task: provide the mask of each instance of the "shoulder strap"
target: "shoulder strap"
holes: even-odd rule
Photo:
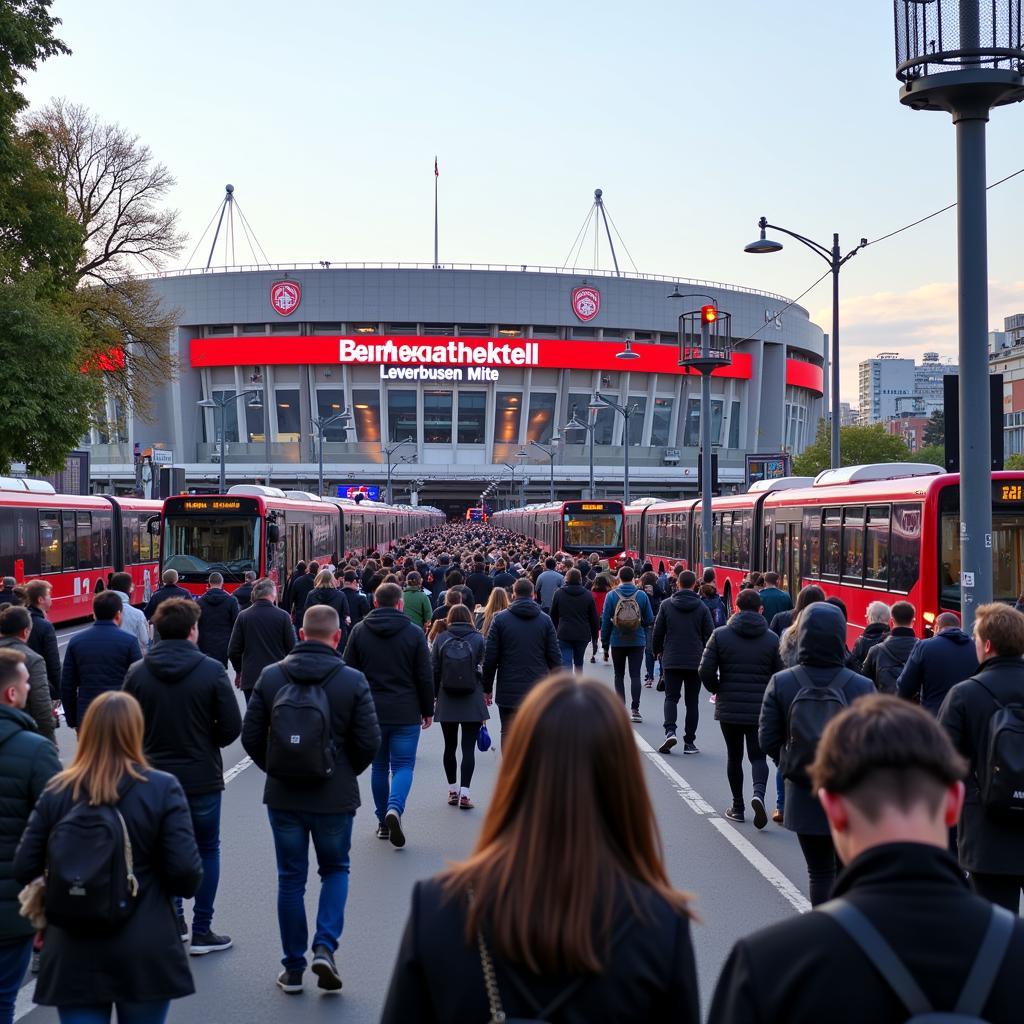
[[[1018,917],[1004,908],[993,905],[988,927],[954,1011],[961,1014],[980,1016],[1005,957]]]
[[[998,699],[988,686],[984,683],[983,683],[979,677],[975,676],[974,681],[978,683],[981,687],[985,691],[1000,710],[1005,710],[1005,706]]]
[[[801,688],[813,688],[814,684],[813,681],[803,666],[797,665],[791,669],[798,681]]]
[[[827,914],[843,928],[864,954],[898,997],[912,1016],[929,1014],[935,1010],[905,966],[888,943],[864,914],[845,899],[833,899],[817,907],[815,911]]]

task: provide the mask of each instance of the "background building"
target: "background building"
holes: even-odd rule
[[[915,382],[915,365],[912,359],[899,358],[898,353],[882,352],[874,359],[864,360],[859,365],[859,412],[861,422],[865,424],[883,422],[897,415],[900,411],[899,400],[911,398],[914,394]]]
[[[944,408],[943,381],[944,376],[958,373],[958,367],[956,363],[940,361],[939,353],[928,352],[923,354],[923,361],[914,368],[914,407],[912,411],[914,415],[928,417]]]
[[[888,433],[902,438],[911,452],[918,452],[924,445],[924,432],[929,422],[929,416],[899,416],[886,421],[885,426]]]
[[[1003,374],[1004,455],[1024,453],[1024,312],[1004,318],[1004,331],[989,333],[989,348],[990,372]]]

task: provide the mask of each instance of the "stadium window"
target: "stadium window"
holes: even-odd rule
[[[318,418],[325,420],[338,415],[345,411],[345,403],[344,390],[340,388],[326,388],[320,387],[316,389],[317,413]],[[343,442],[348,439],[345,425],[336,422],[326,427],[324,431],[324,437],[326,442]]]
[[[522,411],[522,396],[516,392],[498,391],[496,395],[494,426],[494,443],[518,444]]]
[[[236,393],[235,389],[213,389],[212,394],[213,399],[218,402],[225,403],[222,410],[217,408],[210,410],[213,418],[213,428],[215,439],[223,415],[224,433],[227,443],[235,443],[239,441],[238,402],[235,398]]]
[[[452,413],[453,407],[452,392],[445,390],[425,390],[424,395],[424,442],[430,444],[451,444],[452,438]]]
[[[532,392],[529,401],[529,411],[527,429],[527,442],[534,441],[545,444],[549,443],[553,434],[553,429],[556,395],[552,393]]]
[[[457,440],[459,444],[485,444],[486,403],[487,399],[486,392],[472,392],[460,391],[458,395],[458,411]]]
[[[387,398],[388,406],[389,438],[392,443],[408,438],[414,441],[418,441],[417,416],[417,394],[415,390],[389,389]]]
[[[646,396],[631,396],[626,404],[631,408],[635,406],[635,410],[629,418],[629,446],[642,446],[647,399]]]
[[[670,397],[655,397],[652,415],[651,445],[655,447],[669,445],[669,433],[674,399]]]
[[[277,428],[275,438],[276,442],[297,442],[300,437],[301,428],[300,407],[300,393],[298,389],[286,388],[275,389],[275,397]]]
[[[380,392],[376,389],[353,389],[352,394],[353,412],[355,424],[357,441],[379,443],[381,439],[380,412]]]

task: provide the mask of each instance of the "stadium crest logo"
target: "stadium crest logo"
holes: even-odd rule
[[[600,311],[601,303],[600,291],[593,287],[585,285],[574,289],[571,294],[571,306],[578,319],[585,322],[594,319]]]
[[[299,307],[301,300],[301,287],[299,283],[291,280],[281,280],[273,283],[270,288],[270,303],[275,312],[283,316],[289,316]]]

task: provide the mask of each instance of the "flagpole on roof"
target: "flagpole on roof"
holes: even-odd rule
[[[438,180],[439,174],[437,156],[435,155],[434,171],[435,179],[434,232],[434,269],[439,269],[438,242]]]

